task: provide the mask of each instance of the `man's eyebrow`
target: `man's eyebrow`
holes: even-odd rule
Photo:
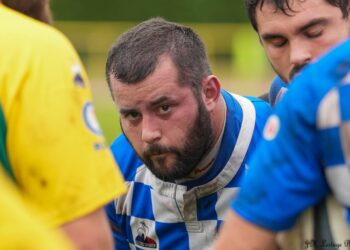
[[[328,19],[324,18],[320,17],[322,18],[318,18],[311,20],[307,23],[300,27],[296,30],[296,33],[301,33],[305,31],[311,27],[317,25],[324,25],[328,23],[329,21]],[[283,35],[276,33],[265,33],[261,35],[261,38],[266,41],[267,40],[271,40],[281,38],[283,38]]]
[[[119,113],[120,111],[120,114],[124,115],[128,114],[132,112],[138,112],[138,110],[133,108],[128,109],[130,108],[120,108]]]
[[[317,18],[309,21],[309,22],[297,29],[297,33],[301,33],[313,26],[318,25],[324,25],[328,23],[329,21],[328,19],[320,17],[321,18]]]
[[[150,102],[150,106],[151,106],[153,107],[158,105],[164,102],[165,101],[169,100],[170,98],[167,96],[161,96],[159,97],[154,100]]]
[[[283,38],[283,36],[279,34],[269,33],[265,33],[261,35],[261,38],[266,41],[269,40],[277,39],[279,38]]]

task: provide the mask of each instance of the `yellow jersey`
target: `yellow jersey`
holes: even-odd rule
[[[8,179],[0,168],[0,238],[0,249],[5,249],[9,250],[13,249],[34,250],[64,250],[73,249],[73,246],[66,241],[64,237],[51,229],[45,227],[38,217],[34,217],[33,210],[31,213],[27,210],[30,209],[24,204],[18,191]]]
[[[123,179],[100,130],[94,114],[89,83],[84,69],[76,52],[68,40],[59,31],[47,25],[12,10],[0,4],[0,90],[1,124],[3,135],[0,144],[4,145],[1,159],[8,172],[20,189],[25,199],[33,205],[51,226],[58,226],[87,214],[104,205],[126,191]]]

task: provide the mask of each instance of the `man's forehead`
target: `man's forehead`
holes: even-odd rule
[[[265,7],[268,8],[274,9],[276,11],[281,11],[287,13],[285,14],[290,14],[297,11],[302,11],[305,7],[309,7],[314,6],[317,4],[322,4],[322,3],[326,4],[331,5],[328,1],[324,0],[261,0],[257,6],[257,11],[258,11]]]
[[[183,98],[189,94],[186,92],[191,92],[191,88],[189,86],[183,87],[175,82],[167,82],[156,84],[158,83],[148,82],[136,83],[130,84],[121,82],[115,79],[112,83],[113,87],[113,93],[115,101],[117,104],[125,106],[137,106],[142,104],[147,105],[154,105],[167,100],[177,100]]]
[[[286,18],[287,17],[289,21],[289,17],[297,22],[307,22],[311,19],[318,18],[329,15],[328,6],[331,8],[338,8],[331,5],[324,0],[289,0],[289,5],[281,8],[271,4],[266,4],[267,2],[260,8],[257,9],[256,16],[258,30],[262,29],[262,24],[273,23],[273,26],[283,26],[283,22],[287,21]]]

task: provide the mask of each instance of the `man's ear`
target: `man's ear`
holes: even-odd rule
[[[221,88],[220,83],[218,79],[215,75],[210,75],[206,77],[205,77],[202,82],[202,93],[203,101],[206,107],[209,112],[212,111],[215,107],[218,101],[221,94]]]

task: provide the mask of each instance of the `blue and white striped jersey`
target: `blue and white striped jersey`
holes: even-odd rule
[[[264,139],[255,153],[250,163],[250,170],[243,182],[241,191],[232,204],[233,209],[244,218],[253,223],[274,231],[289,229],[293,226],[299,214],[307,208],[316,204],[328,195],[331,191],[347,212],[346,220],[350,227],[349,209],[350,205],[350,41],[347,41],[322,58],[317,63],[308,65],[301,74],[294,79],[289,89],[268,121],[264,131]]]
[[[195,180],[180,184],[165,182],[155,177],[137,157],[123,134],[110,146],[128,185],[129,191],[125,196],[108,205],[106,210],[113,227],[116,249],[205,249],[210,246],[230,206],[230,200],[236,192],[242,178],[245,174],[247,167],[246,162],[262,136],[263,129],[266,119],[270,113],[270,105],[259,99],[250,97],[245,98],[222,91],[227,107],[227,113],[226,122],[219,151],[213,165],[207,173]]]

